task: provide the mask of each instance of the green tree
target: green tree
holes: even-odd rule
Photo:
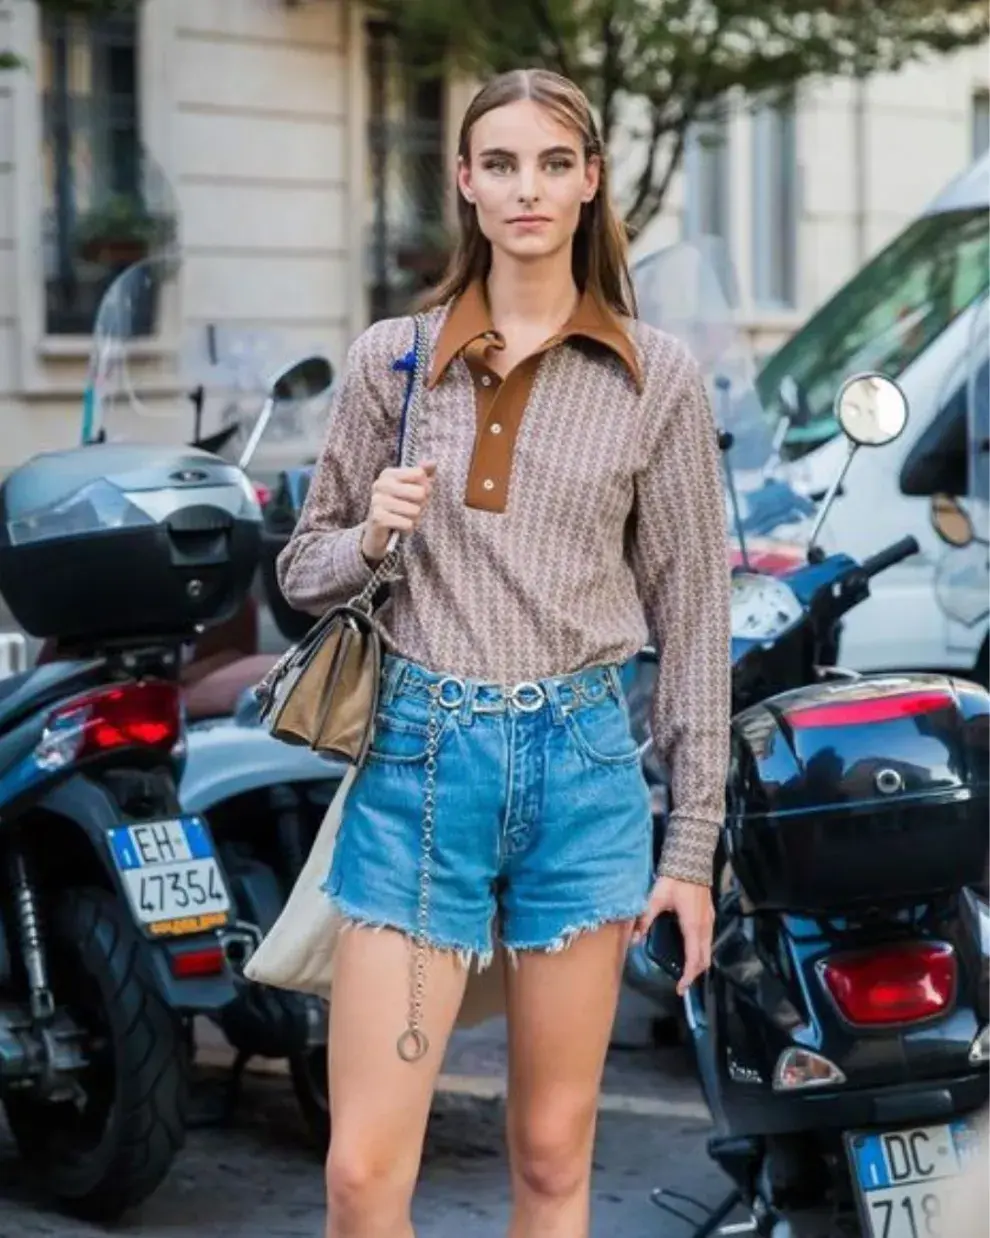
[[[609,146],[621,134],[639,139],[635,182],[624,206],[627,223],[635,234],[659,210],[681,159],[691,124],[713,114],[730,94],[755,101],[787,96],[803,80],[843,76],[863,77],[984,41],[990,31],[990,12],[985,0],[743,0],[468,0],[380,0],[380,6],[395,26],[411,63],[425,63],[434,71],[443,64],[481,77],[519,66],[546,66],[582,84],[597,110]]]

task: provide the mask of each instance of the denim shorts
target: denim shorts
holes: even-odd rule
[[[394,928],[411,935],[417,931],[431,692],[438,693],[434,828],[425,937],[432,946],[457,952],[465,963],[488,964],[496,937],[508,950],[561,950],[579,933],[641,914],[652,882],[652,828],[649,796],[617,668],[603,667],[511,687],[433,673],[408,660],[387,656],[372,749],[348,796],[325,890],[347,922]]]

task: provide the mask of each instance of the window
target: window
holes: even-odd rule
[[[380,21],[368,25],[369,134],[370,260],[371,275],[370,308],[372,319],[403,313],[417,293],[438,280],[445,266],[447,254],[445,215],[447,184],[444,115],[446,92],[443,77],[410,64],[389,27]]]
[[[990,147],[990,91],[982,90],[974,94],[972,102],[971,129],[971,155],[974,160],[984,154]]]
[[[685,198],[684,235],[690,240],[705,236],[714,236],[727,240],[729,235],[730,203],[730,182],[728,128],[725,115],[722,113],[694,124],[689,131],[685,151]]]
[[[41,71],[42,77],[44,210],[43,231],[46,298],[46,330],[51,333],[87,333],[91,328],[101,295],[118,270],[129,263],[141,248],[140,169],[140,147],[138,138],[136,28],[134,14],[100,18],[43,10]],[[116,252],[107,247],[116,240]]]
[[[796,120],[793,99],[778,104],[760,108],[753,117],[753,300],[759,306],[786,308],[796,305],[797,191]]]
[[[806,424],[790,427],[785,444],[785,455],[796,458],[839,433],[831,406],[843,378],[857,371],[878,370],[895,379],[937,338],[962,311],[986,291],[990,280],[990,241],[987,208],[980,207],[921,216],[861,270],[772,357],[756,379],[763,406],[777,418],[782,412],[779,390],[783,378],[790,376],[801,385],[811,414]]]

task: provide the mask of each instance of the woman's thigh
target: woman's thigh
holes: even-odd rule
[[[330,1065],[331,1159],[344,1159],[354,1175],[365,1179],[396,1178],[414,1180],[417,1171],[430,1104],[449,1036],[462,999],[467,973],[455,954],[430,950],[427,957],[426,989],[421,1025],[429,1040],[429,1050],[421,1060],[409,1063],[398,1056],[397,1041],[408,1023],[411,941],[398,931],[354,926],[344,931],[337,948],[330,1016]]]
[[[616,1009],[631,921],[612,923],[578,937],[561,951],[522,950],[506,966],[509,1042],[508,1137],[513,1168],[525,1177],[581,1177],[589,1171],[600,1084]]]

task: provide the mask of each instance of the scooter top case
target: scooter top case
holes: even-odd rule
[[[243,471],[218,457],[193,448],[126,444],[98,444],[38,455],[11,472],[0,488],[0,590],[19,624],[35,637],[58,637],[62,643],[181,636],[232,616],[249,590],[260,555],[261,511],[252,486]]]
[[[819,915],[880,903],[904,902],[985,882],[988,856],[988,766],[990,762],[990,696],[974,683],[942,675],[879,675],[819,684],[783,693],[741,712],[733,719],[726,848],[734,872],[753,910]]]

